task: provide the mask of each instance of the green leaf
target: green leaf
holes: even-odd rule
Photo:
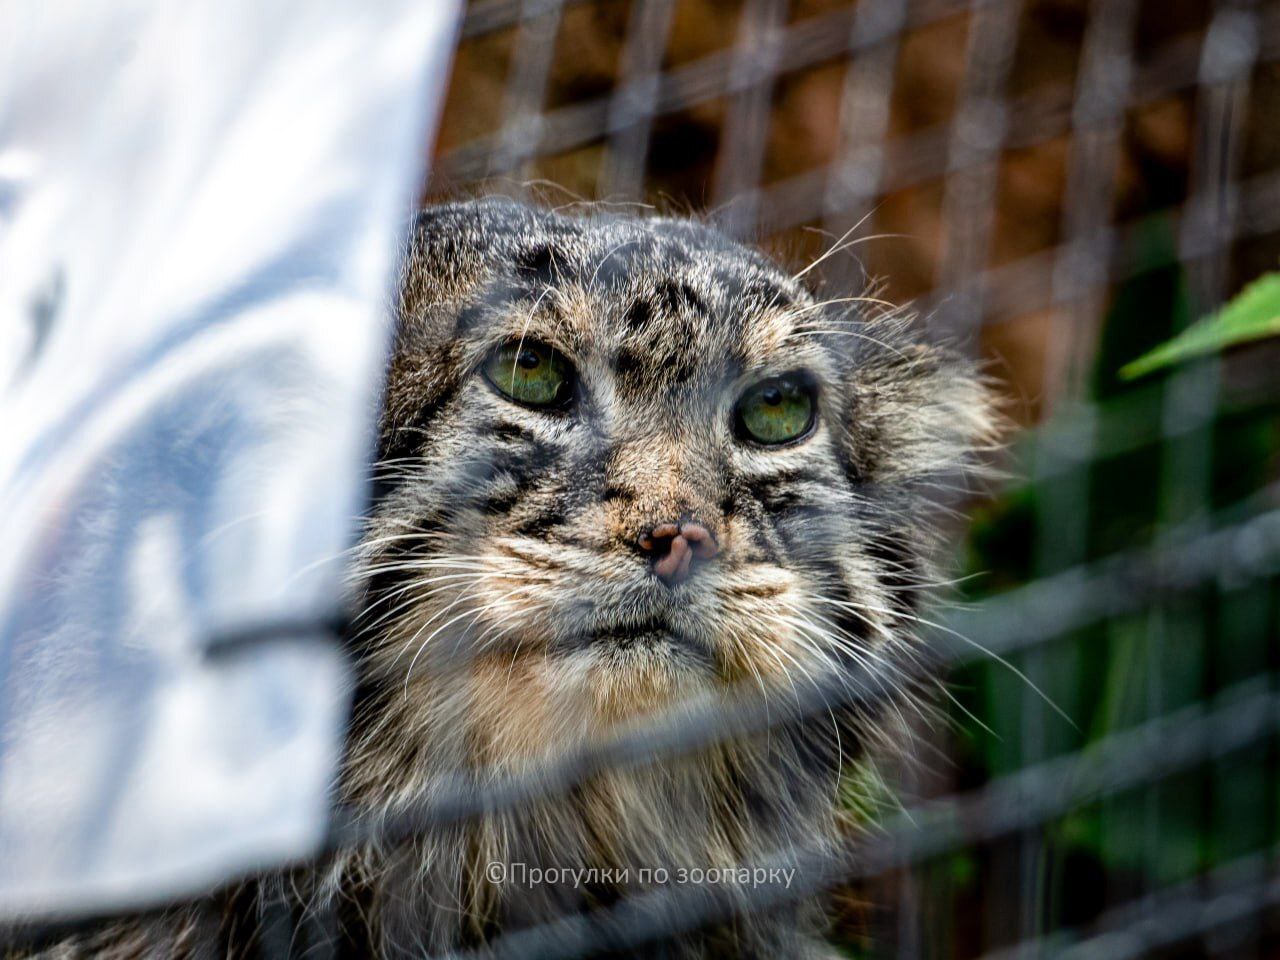
[[[1280,334],[1280,271],[1264,275],[1246,287],[1217,313],[1201,320],[1175,337],[1121,368],[1120,376],[1130,380],[1188,359],[1214,353],[1233,345]]]

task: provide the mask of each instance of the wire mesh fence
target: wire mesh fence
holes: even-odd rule
[[[853,956],[1265,956],[1274,951],[1275,857],[1280,811],[1275,742],[1280,533],[1274,463],[1280,356],[1268,346],[1130,385],[1117,378],[1117,367],[1217,305],[1280,255],[1280,112],[1280,5],[1260,2],[861,0],[855,2],[632,0],[476,0],[466,15],[429,199],[481,190],[540,195],[545,203],[640,203],[693,212],[797,265],[821,258],[829,283],[854,287],[878,277],[883,297],[914,300],[930,330],[991,361],[1027,434],[1014,440],[1005,465],[1014,479],[986,497],[963,500],[977,515],[963,558],[965,605],[941,612],[927,639],[950,680],[949,723],[921,725],[928,760],[896,771],[902,808],[881,810],[836,859],[801,850],[778,851],[778,862],[801,863],[802,885],[737,901],[673,888],[496,941],[498,956],[581,956],[630,949],[723,916],[820,889],[836,891],[836,941]],[[635,763],[781,720],[750,705],[647,727],[486,795],[414,812],[402,831],[575,782],[611,763]],[[833,699],[869,696],[905,678],[868,678],[855,690],[817,690],[807,708],[824,712]]]
[[[791,876],[785,886],[654,885],[607,905],[493,937],[474,955],[519,958],[621,955],[744,913],[770,912],[820,892],[832,900],[834,948],[851,957],[1258,957],[1278,955],[1280,759],[1277,755],[1280,580],[1280,353],[1270,344],[1128,384],[1117,368],[1214,307],[1280,256],[1280,6],[1258,0],[473,0],[463,23],[428,200],[486,191],[537,195],[545,203],[643,204],[702,216],[797,267],[819,260],[828,286],[916,304],[929,333],[985,359],[1007,394],[1009,415],[1025,429],[998,459],[1010,479],[986,491],[956,491],[950,504],[972,516],[954,590],[962,600],[925,613],[923,663],[876,663],[778,702],[737,695],[686,704],[524,772],[483,779],[463,773],[422,803],[379,817],[339,807],[329,841],[332,851],[396,842],[560,794],[613,767],[637,767],[887,696],[939,673],[948,679],[939,716],[912,721],[915,761],[849,772],[851,830],[839,851],[796,843],[732,869]],[[334,956],[330,916],[285,914],[259,937],[267,955]]]

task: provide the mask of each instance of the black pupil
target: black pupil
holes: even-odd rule
[[[783,397],[782,390],[777,386],[770,386],[762,391],[761,397],[765,404],[772,406],[778,406],[782,401]]]
[[[517,360],[520,366],[527,370],[531,370],[537,367],[541,361],[537,353],[530,349],[524,349],[519,354]]]

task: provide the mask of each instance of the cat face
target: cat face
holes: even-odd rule
[[[924,491],[991,428],[982,389],[956,357],[909,342],[900,319],[865,320],[846,303],[820,303],[797,280],[758,254],[692,222],[602,215],[577,219],[492,200],[434,208],[421,216],[404,271],[398,336],[386,392],[376,510],[361,553],[367,593],[363,632],[373,673],[413,686],[458,673],[475,687],[470,710],[499,712],[516,752],[547,742],[547,729],[588,730],[689,695],[743,684],[776,695],[889,655],[908,639],[912,593],[925,574]]]

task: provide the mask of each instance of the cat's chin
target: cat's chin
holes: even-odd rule
[[[633,720],[684,702],[704,697],[715,686],[715,675],[709,660],[687,641],[666,632],[656,631],[650,634],[631,634],[621,639],[606,635],[596,639],[589,648],[576,655],[573,673],[577,674],[581,695],[587,698],[596,719],[609,725]]]
[[[479,657],[470,664],[471,682],[462,689],[450,683],[449,692],[465,694],[477,762],[499,768],[522,769],[529,762],[556,755],[572,745],[607,739],[627,727],[681,704],[702,702],[720,686],[702,658],[691,654],[688,643],[665,634],[641,641],[637,637],[624,644],[602,638],[567,649]]]

